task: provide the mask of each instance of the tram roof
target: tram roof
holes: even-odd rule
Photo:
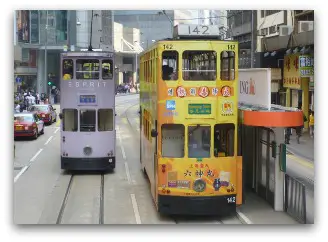
[[[70,51],[68,52],[62,52],[61,55],[65,57],[102,57],[113,58],[114,56],[114,52],[104,51],[73,51],[75,52]]]

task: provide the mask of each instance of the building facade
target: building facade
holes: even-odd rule
[[[256,11],[252,10],[228,10],[227,13],[227,23],[228,27],[227,34],[227,38],[230,39],[237,40],[239,43],[239,68],[248,68],[255,67],[259,65],[258,61],[256,61],[255,56],[252,61],[252,56],[251,52],[255,53],[256,43],[256,27],[257,18],[256,17]]]
[[[14,24],[14,51],[15,49],[14,78],[15,86],[16,90],[20,88],[24,89],[29,88],[37,91],[41,93],[48,93],[50,88],[47,83],[51,81],[53,86],[59,87],[59,80],[60,70],[59,61],[61,52],[66,49],[77,50],[89,47],[89,42],[92,11],[43,10],[21,10],[15,11]],[[112,11],[94,11],[92,38],[92,42],[93,48],[99,48],[113,50],[112,15]]]
[[[280,68],[282,76],[280,81],[278,95],[280,104],[292,107],[301,107],[306,117],[309,115],[309,110],[314,110],[314,66],[313,62],[314,56],[314,10],[263,10],[258,12],[258,31],[260,36],[258,38],[257,47],[260,51],[256,53],[261,63],[261,67]],[[305,121],[305,129],[309,126]],[[301,59],[306,61],[300,61]]]

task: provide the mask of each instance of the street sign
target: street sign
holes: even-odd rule
[[[20,83],[22,80],[20,77],[16,77],[16,83]]]

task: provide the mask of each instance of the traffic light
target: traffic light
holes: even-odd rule
[[[50,80],[48,83],[49,87],[52,83]]]

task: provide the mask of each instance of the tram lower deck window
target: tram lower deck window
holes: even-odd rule
[[[98,112],[98,131],[112,131],[113,129],[113,109],[99,109]]]
[[[185,139],[184,130],[185,130],[184,125],[180,124],[163,124],[161,128],[162,136],[161,145],[162,143],[162,157],[176,158],[180,158],[184,157],[184,143]]]
[[[209,158],[210,156],[210,147],[211,137],[210,133],[211,131],[211,127],[209,126],[189,126],[188,129],[188,157],[191,158]]]
[[[95,132],[96,130],[96,110],[88,109],[90,110],[80,110],[80,132]]]
[[[234,124],[216,124],[214,127],[214,156],[217,157],[225,157],[234,156],[234,138],[235,128]]]
[[[63,131],[77,132],[78,130],[78,110],[76,109],[63,109]]]

